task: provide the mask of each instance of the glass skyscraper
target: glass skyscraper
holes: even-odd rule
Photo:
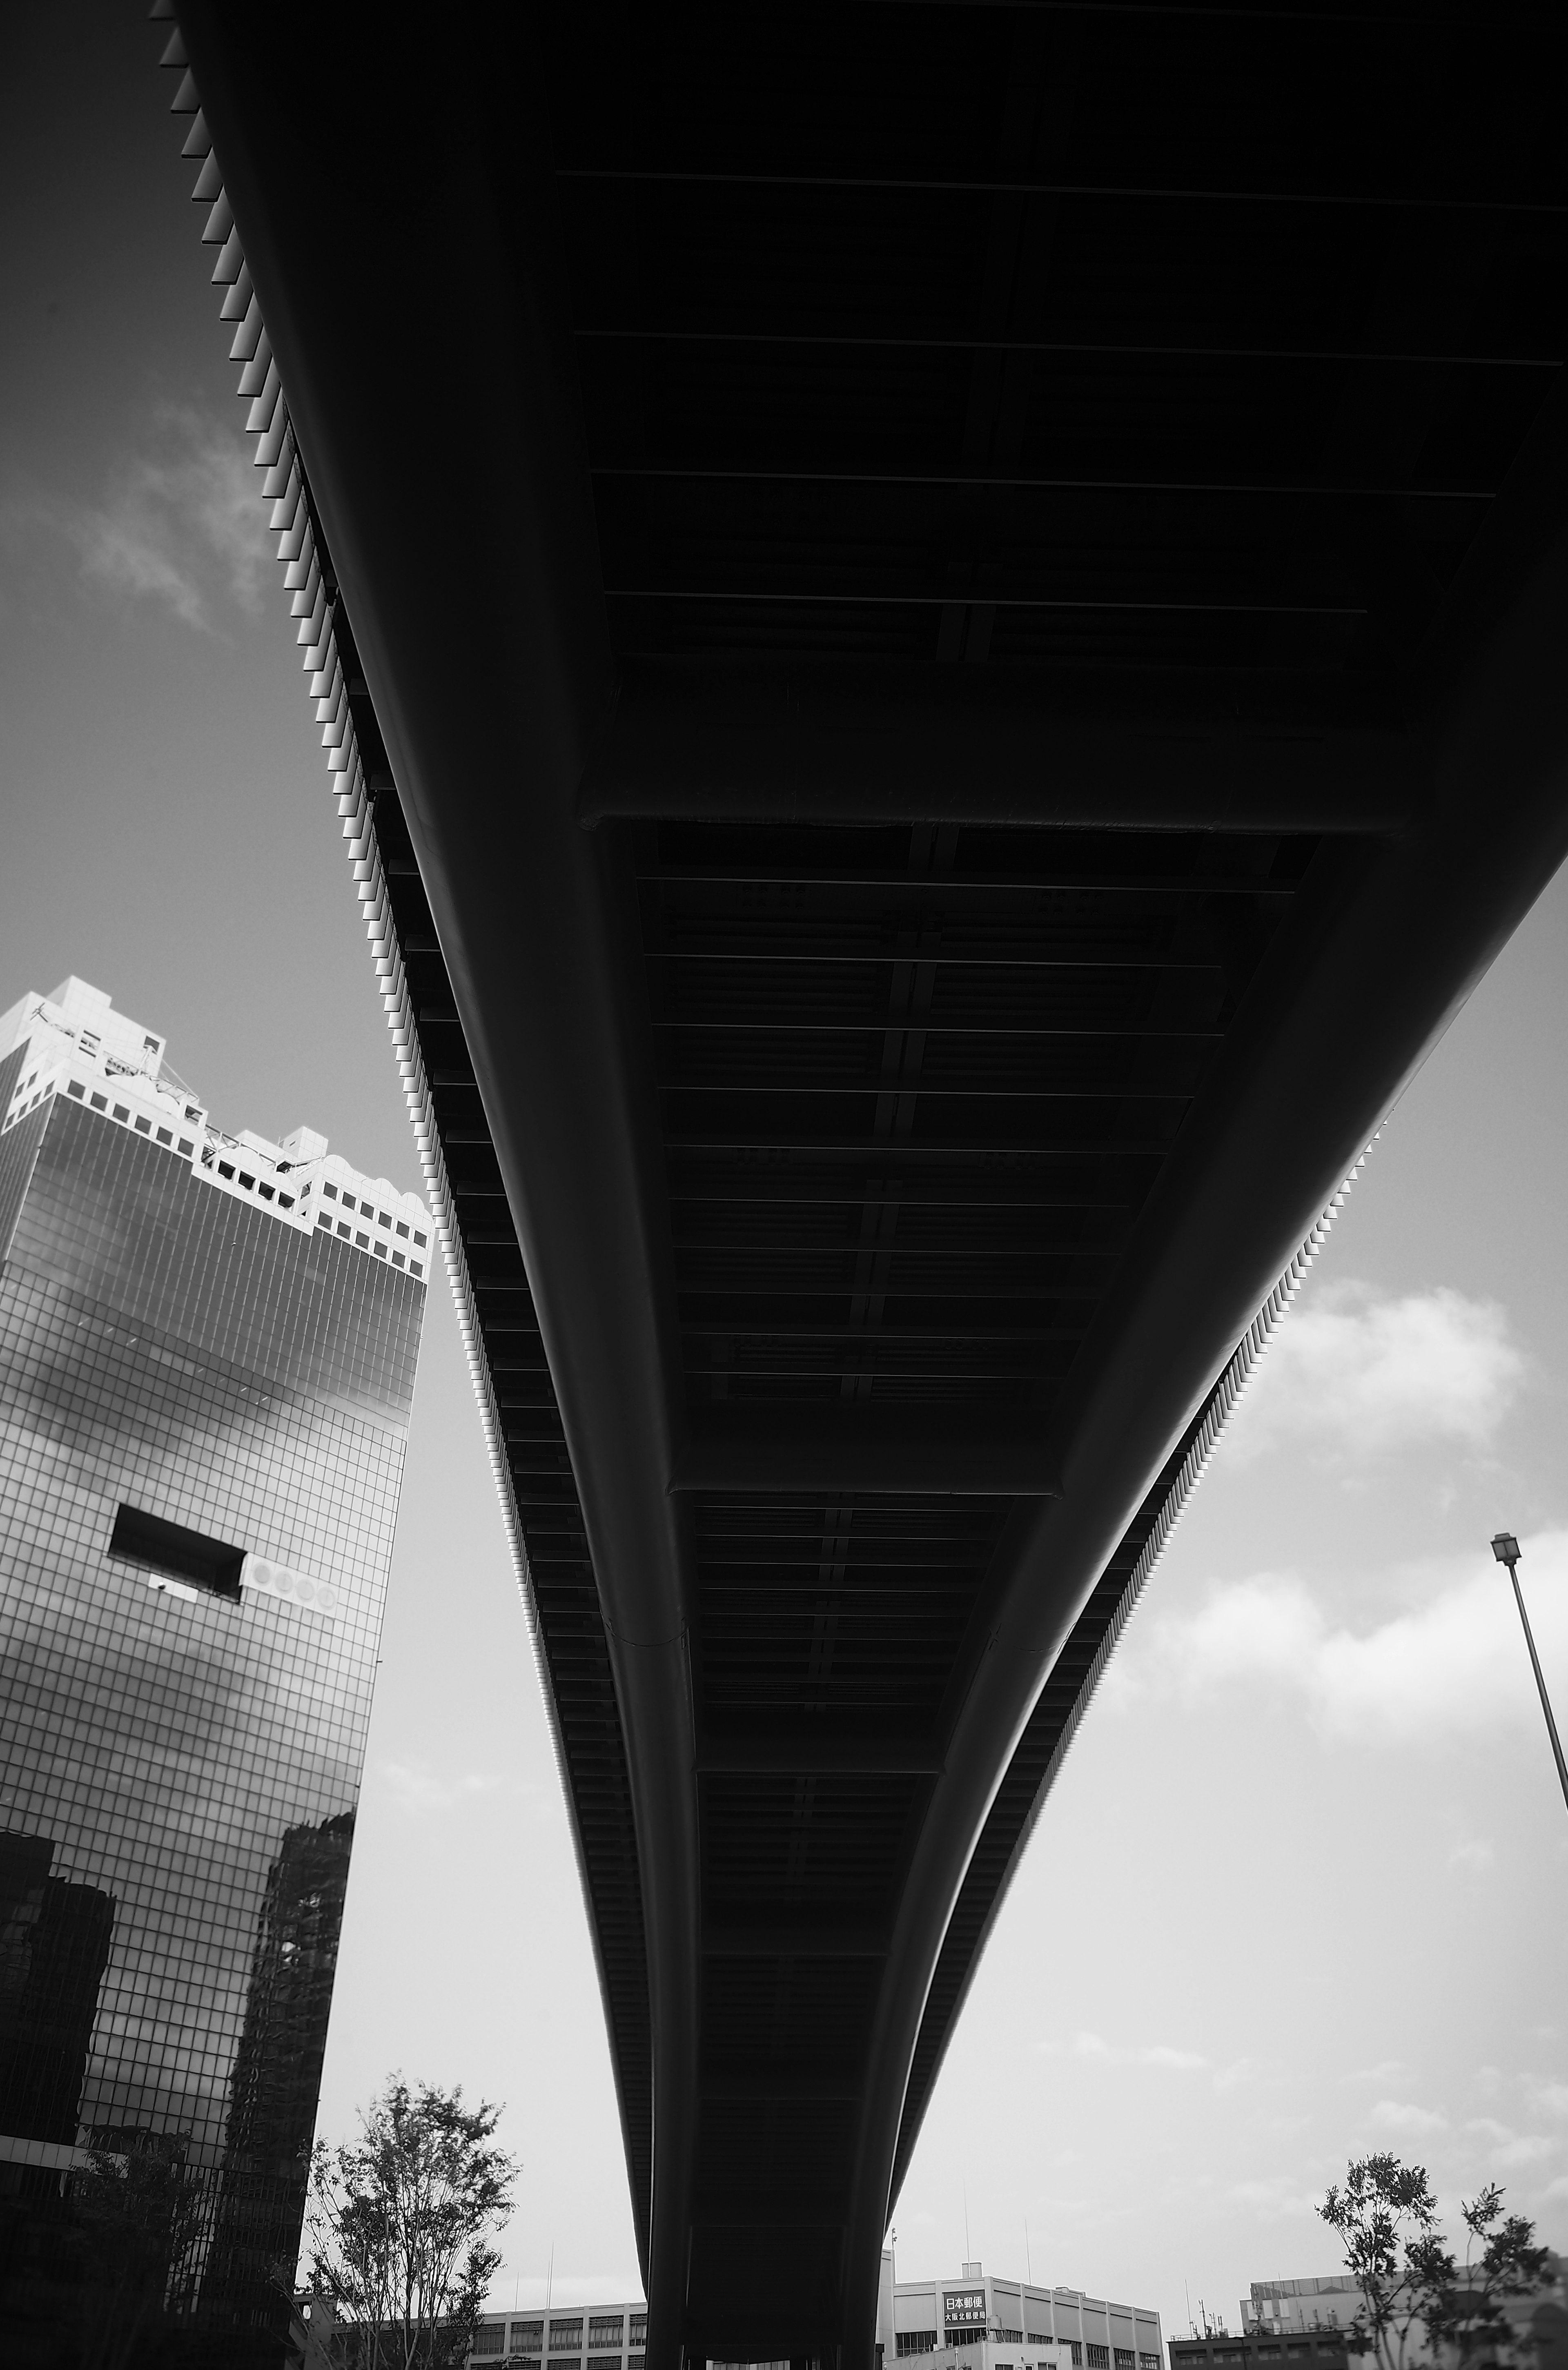
[[[423,1203],[353,1169],[306,1128],[278,1145],[250,1132],[226,1135],[164,1064],[164,1040],[114,1012],[106,995],[73,979],[47,997],[28,995],[0,1023],[0,2198],[62,2197],[109,2152],[163,2166],[179,2191],[160,2305],[200,2324],[256,2325],[297,2237],[421,1325],[432,1229]]]

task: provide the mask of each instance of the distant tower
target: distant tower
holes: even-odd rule
[[[211,2304],[221,2296],[237,2306],[264,2293],[271,2269],[297,2245],[331,2000],[353,1827],[352,1812],[319,1824],[289,1828],[268,1876],[252,1960],[245,2021],[231,2075],[225,2157],[212,2257],[202,2291]]]
[[[0,2128],[59,2145],[73,2143],[100,1983],[110,1954],[115,1904],[106,1893],[90,1885],[63,1882],[50,1873],[54,1846],[42,1835],[0,1835]]]
[[[204,2233],[180,2278],[190,2308],[252,2326],[271,2313],[265,2272],[296,2246],[431,1255],[432,1224],[422,1202],[351,1168],[307,1129],[277,1145],[250,1132],[228,1136],[164,1067],[164,1039],[114,1011],[107,995],[75,978],[0,1017],[0,2195],[61,2184],[88,2145],[158,2155]]]

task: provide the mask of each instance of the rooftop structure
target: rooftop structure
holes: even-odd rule
[[[0,1018],[0,1058],[20,1050],[16,1085],[0,1112],[0,1137],[57,1094],[73,1099],[172,1153],[214,1191],[247,1201],[282,1223],[306,1232],[325,1228],[364,1253],[423,1279],[429,1267],[433,1225],[422,1199],[360,1171],[329,1149],[327,1137],[301,1126],[278,1144],[248,1128],[230,1134],[213,1122],[202,1101],[164,1067],[166,1040],[113,1010],[110,995],[72,975],[48,995],[30,993]]]
[[[1360,2310],[1364,2297],[1357,2282],[1343,2273],[1326,2277],[1252,2283],[1250,2296],[1240,2304],[1243,2332],[1274,2334],[1286,2330],[1347,2328]]]

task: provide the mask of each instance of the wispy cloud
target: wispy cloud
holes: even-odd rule
[[[1206,2059],[1198,2054],[1163,2044],[1127,2045],[1110,2042],[1091,2031],[1079,2031],[1073,2042],[1073,2054],[1081,2060],[1110,2065],[1154,2067],[1175,2071],[1201,2070],[1207,2065]]]
[[[1213,2078],[1215,2090],[1223,2093],[1248,2084],[1263,2086],[1276,2090],[1290,2081],[1292,2070],[1288,2061],[1281,2058],[1243,2055],[1216,2066]]]
[[[124,457],[95,502],[42,495],[6,503],[6,525],[10,535],[40,531],[61,538],[75,550],[83,580],[100,592],[159,604],[193,630],[212,631],[225,602],[256,615],[273,562],[259,476],[238,430],[187,408],[164,407],[152,417],[136,450]]]
[[[1195,1614],[1159,1615],[1147,1626],[1132,1688],[1193,1697],[1237,1688],[1297,1696],[1321,1733],[1388,1742],[1478,1732],[1529,1718],[1530,1682],[1510,1602],[1492,1563],[1476,1558],[1462,1579],[1463,1565],[1442,1566],[1430,1575],[1425,1601],[1363,1631],[1332,1624],[1315,1595],[1295,1574],[1266,1572],[1215,1587]],[[1532,1617],[1544,1659],[1568,1655],[1568,1533],[1551,1533],[1526,1541]],[[1490,1847],[1479,1840],[1456,1846],[1456,1861],[1479,1870]]]
[[[1492,2151],[1491,2161],[1494,2168],[1501,2169],[1517,2169],[1539,2163],[1556,2153],[1562,2143],[1551,2135],[1527,2134],[1513,2135],[1498,2143]]]
[[[1296,2218],[1305,2212],[1314,2212],[1320,2200],[1303,2191],[1289,2176],[1282,2175],[1258,2180],[1246,2180],[1231,2184],[1223,2192],[1226,2203],[1264,2218]]]
[[[1449,1865],[1465,1869],[1476,1873],[1482,1873],[1493,1865],[1495,1858],[1494,1847],[1486,1838],[1473,1837],[1457,1841],[1448,1854]]]
[[[1493,2170],[1516,2170],[1539,2165],[1560,2153],[1565,2144],[1562,2134],[1518,2132],[1491,2116],[1472,2118],[1464,2126],[1466,2133],[1489,2142],[1488,2159]]]
[[[1377,2130],[1408,2137],[1427,2137],[1446,2132],[1449,2129],[1447,2118],[1438,2111],[1426,2109],[1413,2103],[1383,2099],[1369,2111],[1367,2121]]]
[[[375,1776],[399,1808],[409,1812],[431,1812],[449,1809],[463,1801],[498,1791],[505,1782],[501,1776],[470,1770],[438,1769],[421,1759],[385,1760],[375,1765]]]
[[[1501,1306],[1445,1287],[1396,1298],[1379,1295],[1365,1283],[1348,1281],[1327,1288],[1290,1315],[1237,1414],[1229,1453],[1239,1462],[1256,1458],[1283,1444],[1357,1464],[1398,1448],[1435,1443],[1486,1445],[1524,1379],[1525,1364]]]

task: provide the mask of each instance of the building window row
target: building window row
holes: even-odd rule
[[[477,2331],[469,2359],[501,2362],[506,2370],[573,2370],[572,2361],[582,2342],[583,2318],[577,2316],[549,2321],[548,2336],[544,2318],[484,2325]],[[589,2318],[589,2350],[581,2370],[623,2370],[622,2337],[626,2325],[626,2315],[598,2315]],[[644,2312],[630,2315],[630,2350],[624,2370],[644,2370],[647,2316]]]
[[[182,1135],[176,1147],[174,1128],[154,1128],[153,1121],[138,1111],[133,1120],[127,1103],[116,1102],[112,1110],[106,1094],[89,1093],[79,1078],[66,1078],[66,1093],[73,1102],[87,1102],[95,1111],[105,1111],[125,1128],[134,1128],[138,1135],[149,1135],[170,1150],[179,1149],[188,1160],[197,1147],[192,1137]],[[40,1087],[31,1102],[26,1102],[4,1122],[12,1124],[12,1119],[24,1119],[37,1102],[44,1102],[54,1091],[54,1081]]]
[[[52,1081],[33,1094],[30,1099],[19,1102],[7,1115],[5,1124],[6,1130],[49,1098],[53,1093],[53,1082]]]
[[[1080,2342],[1036,2332],[1026,2335],[1018,2329],[997,2326],[989,2332],[994,2341],[1016,2346],[1030,2345],[1056,2346],[1064,2356],[1069,2355],[1075,2370],[1083,2370],[1083,2348]],[[935,2329],[895,2331],[895,2353],[898,2359],[930,2354],[936,2351],[939,2340]],[[951,2328],[945,2332],[944,2344],[953,2347],[984,2342],[987,2331],[973,2328]],[[1091,2370],[1110,2370],[1107,2348],[1091,2345],[1089,2349]],[[1162,2370],[1159,2356],[1139,2356],[1136,2370]],[[1134,2370],[1134,2356],[1117,2353],[1116,2370]],[[995,2370],[1006,2370],[999,2362]]]
[[[352,1242],[362,1250],[370,1250],[376,1258],[387,1258],[387,1247],[380,1240],[373,1241],[364,1232],[355,1230],[346,1222],[338,1220],[335,1232],[338,1238]],[[391,1264],[398,1269],[407,1268],[415,1277],[422,1277],[423,1262],[416,1258],[406,1258],[404,1252],[394,1248],[390,1252]],[[330,1213],[318,1211],[317,1224],[317,1229],[333,1233],[333,1222]]]
[[[369,1201],[357,1199],[354,1193],[327,1181],[321,1186],[324,1198],[337,1201],[351,1214],[358,1213],[382,1228],[394,1230],[398,1237],[408,1239],[411,1233],[413,1245],[421,1248],[427,1248],[427,1235],[401,1219],[395,1221],[389,1213],[380,1211]]]
[[[216,1163],[218,1175],[226,1181],[236,1182],[245,1191],[258,1192],[261,1200],[271,1202],[275,1199],[282,1210],[292,1210],[294,1205],[294,1195],[280,1190],[265,1180],[259,1180],[255,1174],[241,1169],[236,1172],[236,1164],[219,1159]]]
[[[96,1089],[89,1093],[82,1082],[73,1079],[65,1082],[69,1099],[86,1102],[94,1110],[110,1115],[121,1125],[133,1125],[134,1132],[151,1138],[166,1148],[177,1149],[183,1156],[190,1157],[194,1151],[194,1139],[182,1136],[177,1138],[171,1126],[155,1125],[153,1119],[142,1114],[133,1114],[129,1107],[118,1102],[110,1104],[109,1097]],[[32,1099],[35,1104],[53,1090],[52,1084]],[[14,1117],[24,1115],[18,1110]]]

